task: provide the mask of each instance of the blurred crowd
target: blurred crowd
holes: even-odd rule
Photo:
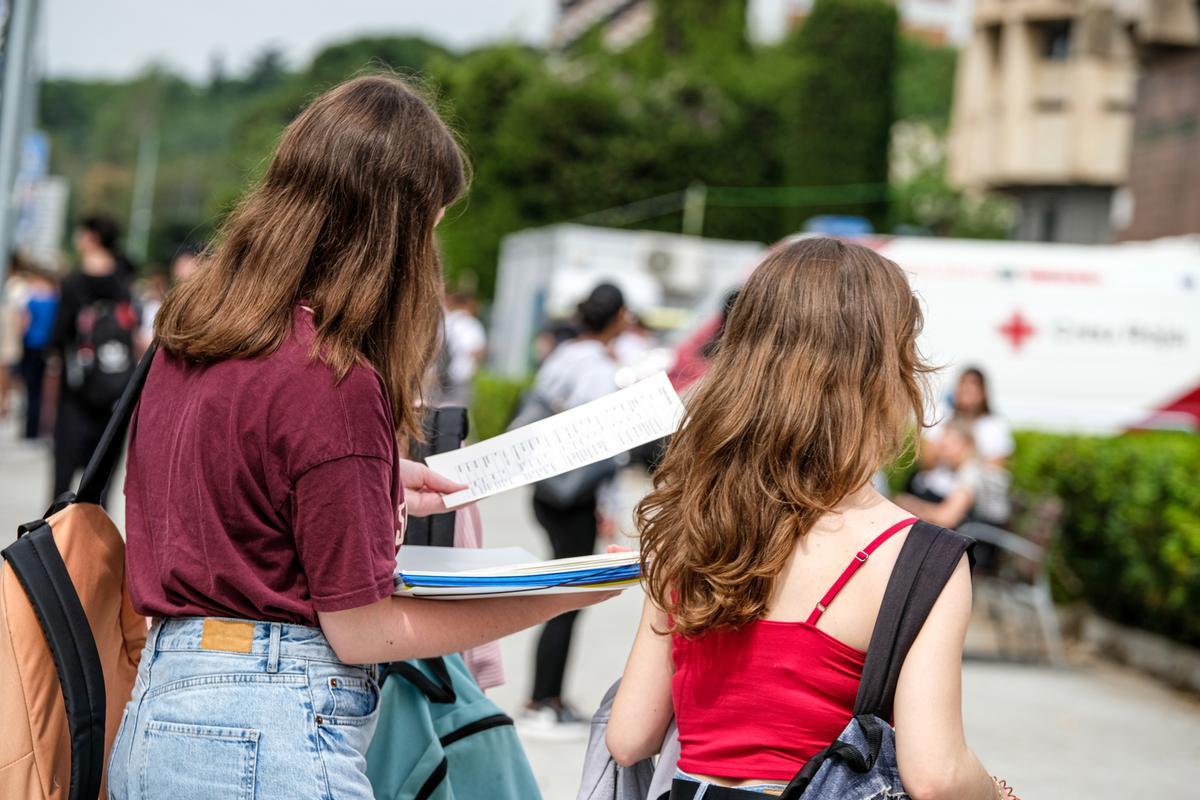
[[[75,263],[66,274],[28,263],[17,255],[12,256],[0,296],[0,417],[16,417],[18,437],[29,447],[48,439],[53,449],[53,497],[68,491],[76,474],[85,467],[100,438],[111,411],[152,338],[154,317],[171,283],[186,280],[197,267],[199,250],[182,246],[168,269],[149,267],[140,276],[120,247],[120,228],[110,216],[90,215],[79,218],[73,236]]]

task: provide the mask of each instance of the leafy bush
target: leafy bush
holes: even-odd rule
[[[794,137],[789,153],[787,178],[792,185],[821,187],[846,184],[885,185],[889,177],[889,145],[892,125],[895,120],[894,87],[899,19],[895,4],[881,0],[816,0],[811,12],[795,36],[785,42],[805,64],[790,100]],[[819,213],[858,214],[870,217],[878,228],[884,227],[888,203],[885,199],[855,204],[839,203],[804,208],[797,211],[796,223]]]
[[[504,432],[515,413],[522,394],[531,383],[531,378],[515,379],[482,370],[474,379],[470,413],[471,438],[477,441],[485,440]]]
[[[1025,432],[1017,435],[1017,448],[1012,467],[1014,489],[1032,494],[1053,493],[1065,500],[1065,515],[1055,557],[1060,588],[1087,601],[1094,609],[1117,621],[1154,631],[1195,646],[1200,642],[1200,436],[1177,433],[1147,433],[1108,437],[1067,436]]]

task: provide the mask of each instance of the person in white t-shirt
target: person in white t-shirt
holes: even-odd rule
[[[922,464],[933,465],[938,461],[938,444],[946,423],[953,419],[969,424],[979,457],[988,465],[1002,469],[1006,468],[1008,459],[1014,451],[1014,442],[1008,422],[993,412],[990,405],[984,373],[978,367],[968,367],[961,374],[955,389],[952,406],[945,410],[938,422],[926,431],[922,445]]]
[[[445,343],[448,359],[443,380],[441,404],[467,406],[470,399],[471,384],[486,352],[487,341],[484,327],[476,316],[476,304],[474,296],[470,293],[461,291],[448,294],[446,299],[445,326]]]
[[[962,372],[956,385],[952,407],[942,414],[938,422],[926,431],[921,444],[921,469],[908,484],[907,494],[895,499],[898,504],[932,522],[951,527],[971,519],[1006,528],[1010,521],[1011,507],[1009,496],[1010,478],[1006,465],[1014,450],[1014,443],[1009,423],[991,410],[984,373],[976,367],[969,367]],[[982,542],[976,546],[977,572],[988,572],[995,568],[996,552],[992,546]]]

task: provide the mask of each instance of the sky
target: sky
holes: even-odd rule
[[[459,49],[499,40],[518,40],[541,45],[547,39],[558,9],[557,0],[295,0],[42,0],[40,36],[46,75],[56,77],[127,78],[156,62],[197,81],[210,76],[214,58],[221,58],[227,72],[241,72],[265,46],[278,45],[290,66],[302,66],[326,44],[358,36],[415,33]],[[760,38],[770,38],[780,29],[789,0],[751,0],[752,32]]]

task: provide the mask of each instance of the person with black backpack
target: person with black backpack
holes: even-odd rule
[[[931,371],[917,348],[923,312],[899,266],[864,246],[820,237],[803,239],[774,251],[752,274],[732,308],[709,370],[688,402],[688,411],[637,511],[646,606],[605,733],[608,750],[619,765],[629,766],[659,751],[673,714],[680,748],[670,800],[749,800],[769,793],[793,800],[1008,800],[1012,791],[989,775],[965,741],[961,709],[961,659],[971,604],[970,539],[918,520],[874,490],[871,475],[899,456],[925,417],[924,376]]]
[[[118,250],[119,228],[109,216],[91,214],[80,219],[73,239],[80,258],[79,269],[63,280],[52,345],[61,358],[61,384],[54,436],[53,497],[57,497],[68,491],[76,472],[82,469],[97,446],[114,407],[136,366],[135,335],[138,329],[138,318],[130,288],[131,267]]]

